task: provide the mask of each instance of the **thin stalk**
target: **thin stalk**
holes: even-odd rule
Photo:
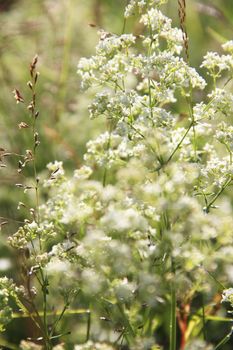
[[[134,127],[132,123],[127,122],[127,124],[135,133],[141,137],[150,149],[152,152],[153,153],[155,154],[156,158],[157,159],[160,164],[161,162],[159,156],[158,156],[156,151],[153,146],[149,143],[144,135]]]
[[[233,322],[233,318],[222,317],[220,316],[207,315],[206,318],[207,320],[219,322],[228,322],[226,323],[230,322]]]
[[[126,329],[126,333],[128,331],[129,336],[132,338],[134,338],[136,334],[135,333],[129,321],[127,315],[126,317],[123,307],[123,305],[119,303],[117,305],[120,312],[122,316],[122,320],[123,324]]]
[[[214,203],[222,193],[225,189],[230,183],[232,181],[232,177],[230,175],[230,178],[229,176],[223,185],[213,198],[204,209],[205,212],[208,213],[209,213],[210,209]]]
[[[43,311],[42,315],[43,319],[43,330],[42,330],[44,334],[45,348],[49,350],[53,347],[52,346],[49,333],[47,321],[48,316],[47,313],[47,303],[48,285],[47,276],[44,276],[44,274],[42,268],[39,269],[39,270],[41,277],[41,288],[43,295]]]
[[[232,152],[228,144],[227,143],[223,143],[227,150],[229,154],[229,160],[231,166],[232,164]]]
[[[38,134],[36,130],[36,123],[37,117],[38,112],[36,112],[36,85],[39,73],[35,72],[37,61],[37,55],[32,62],[30,73],[31,73],[32,83],[29,85],[31,89],[32,93],[32,100],[30,106],[32,121],[32,128],[34,144],[33,151],[33,167],[35,184],[36,202],[36,212],[37,216],[36,220],[38,225],[40,225],[39,202],[39,181],[37,176],[36,157],[36,151],[38,144],[39,146]],[[47,321],[47,290],[48,284],[47,279],[44,275],[42,268],[40,266],[39,270],[41,277],[41,288],[43,295],[43,327],[41,327],[41,331],[43,332],[43,336],[45,344],[45,348],[49,350],[52,346],[49,336]],[[40,234],[39,236],[39,246],[41,252],[42,250],[42,244]],[[37,314],[36,306],[35,311]]]
[[[233,333],[233,326],[230,331],[217,345],[214,349],[214,350],[218,350],[219,349],[224,345],[230,340],[231,336]]]
[[[202,315],[203,331],[203,337],[205,341],[207,341],[206,326],[206,322],[205,311],[204,298],[203,293],[201,297],[202,309]]]
[[[121,34],[124,34],[125,32],[127,20],[124,16],[123,26],[122,29]],[[128,5],[129,1],[130,0],[126,0],[126,4],[125,7]]]
[[[35,317],[39,315],[40,317],[43,316],[43,311],[36,311],[38,312],[30,313],[29,315],[28,311],[26,314],[24,314],[17,312],[13,313],[13,318],[16,319],[26,318]],[[66,310],[65,316],[72,315],[79,315],[83,314],[84,315],[88,313],[90,311],[86,309],[69,309],[71,310]],[[62,313],[62,309],[61,311],[57,310],[59,311],[49,311],[47,312],[47,316],[51,316],[58,315]]]
[[[106,186],[107,176],[108,171],[107,166],[105,166],[104,171],[103,178],[103,182],[102,183],[104,188]],[[106,151],[108,152],[110,148],[111,144],[111,137],[112,129],[110,124],[109,136],[107,145],[107,149]]]
[[[54,323],[50,333],[50,334],[51,339],[55,331],[58,324],[64,315],[69,305],[69,300],[64,306],[59,316],[55,322]],[[48,312],[47,315],[48,317]]]
[[[221,282],[216,279],[214,275],[203,266],[201,266],[204,270],[215,282],[219,287],[221,290],[222,291],[227,288],[221,283]]]
[[[184,140],[191,129],[193,125],[193,121],[192,121],[185,132],[181,139],[175,147],[174,149],[166,161],[154,170],[157,171],[161,170],[165,165],[167,165],[174,156],[176,152],[177,152]]]
[[[126,26],[126,22],[127,22],[126,18],[124,18],[123,25],[121,33],[122,34],[126,33],[125,32]]]
[[[153,125],[154,125],[153,116],[153,109],[152,100],[151,85],[151,80],[148,76],[148,83],[149,95],[149,99],[150,113],[150,117]]]
[[[105,166],[104,170],[103,179],[103,184],[102,182],[104,188],[106,186],[107,174],[107,169]]]
[[[122,340],[124,337],[124,332],[125,331],[121,332],[118,338],[114,341],[114,346],[115,344],[116,346],[121,339],[121,346],[122,344]]]
[[[195,128],[196,122],[194,117],[193,108],[193,90],[191,86],[190,87],[190,95],[187,99],[187,103],[189,108],[189,115],[191,119],[192,123],[193,139],[193,146],[195,158],[195,161],[197,161],[197,147],[196,136],[196,132]]]
[[[33,300],[33,298],[30,285],[30,277],[31,277],[29,273],[27,275],[27,289],[30,299],[31,300],[27,300],[31,306],[36,316],[36,318],[30,311],[29,314],[31,318],[34,322],[37,327],[42,331],[43,335],[45,335],[44,327],[41,316],[40,316]],[[23,307],[23,309],[25,313],[25,307]]]
[[[149,105],[150,111],[150,117],[152,124],[153,128],[154,126],[153,107],[154,103],[153,102],[151,85],[153,81],[150,77],[150,73],[149,71],[147,72],[148,76],[147,80],[148,88]],[[148,59],[151,55],[152,49],[153,36],[153,33],[151,23],[149,23],[149,33],[151,41],[150,44],[148,48],[148,54],[147,52]],[[152,146],[150,146],[157,159],[160,164],[161,167],[163,163],[162,159],[162,156],[159,155],[159,148],[158,148],[156,140],[155,139],[156,144],[157,152],[154,150]],[[149,20],[150,22],[150,19]]]
[[[172,257],[171,259],[171,271],[173,275],[173,279],[171,282],[171,298],[170,317],[170,345],[169,350],[176,350],[176,308],[176,290],[174,281],[175,271],[174,262]]]
[[[184,0],[178,0],[178,13],[180,21],[180,26],[183,33],[183,43],[185,54],[185,58],[186,62],[190,67],[189,52],[189,40],[187,32],[186,23],[186,1]],[[187,97],[187,101],[189,108],[189,114],[192,121],[193,139],[193,144],[195,159],[196,162],[197,160],[197,145],[196,141],[195,120],[193,110],[193,90],[191,84],[192,83],[189,83],[190,91],[190,95],[191,96]]]
[[[73,34],[74,12],[75,14],[74,7],[74,2],[73,0],[69,0],[68,2],[67,0],[66,21],[65,26],[66,30],[64,40],[63,54],[62,65],[61,71],[59,79],[59,85],[57,101],[59,102],[57,108],[55,112],[55,116],[56,120],[59,120],[59,117],[64,110],[65,103],[67,92],[67,84],[66,84],[69,71],[70,60],[72,40],[73,38]]]
[[[17,315],[19,315],[22,317],[14,317],[16,316],[16,312],[15,314],[14,312],[12,317],[15,318],[31,318],[34,322],[35,324],[40,330],[43,329],[43,324],[40,316],[37,310],[33,301],[31,300],[26,300],[32,307],[34,311],[34,313],[31,313],[19,299],[17,297],[17,304],[19,308],[23,311],[23,314],[19,313],[18,312]],[[38,318],[38,322],[37,320],[36,318]]]
[[[38,78],[38,72],[36,72],[36,68],[38,57],[36,54],[30,66],[30,73],[32,81],[28,82],[28,85],[31,90],[32,95],[32,99],[28,107],[29,111],[31,112],[32,124],[33,148],[32,155],[34,178],[35,183],[36,207],[36,215],[35,219],[38,226],[40,225],[39,202],[39,181],[37,176],[36,155],[36,151],[39,144],[39,140],[38,135],[36,128],[36,121],[39,113],[36,109],[36,86]],[[36,307],[33,301],[32,302],[33,309],[37,315],[41,324],[40,327],[43,336],[45,348],[49,350],[52,346],[49,336],[47,321],[47,290],[48,284],[47,279],[44,275],[42,268],[40,266],[39,270],[41,277],[41,282],[38,276],[36,276],[41,286],[43,297],[43,322],[39,315]],[[39,248],[42,252],[42,244],[40,234],[39,237]],[[32,246],[35,252],[34,242],[31,241]],[[28,288],[30,296],[30,284]]]
[[[31,87],[32,93],[31,111],[32,125],[32,133],[34,145],[33,148],[33,168],[35,185],[36,205],[36,210],[37,222],[39,225],[40,220],[39,207],[39,195],[38,180],[36,162],[36,151],[37,145],[35,140],[36,130],[36,110],[35,112],[36,104],[36,90],[35,92],[36,86],[36,79],[33,71],[33,75],[32,77],[33,79]],[[40,242],[40,246],[41,248],[41,244]]]
[[[89,340],[90,336],[91,322],[91,314],[90,310],[88,310],[87,317],[87,329],[86,338],[86,342]]]
[[[49,339],[48,329],[47,324],[47,299],[46,292],[43,291],[43,321],[44,325],[45,333],[46,349],[48,346],[48,344],[47,343]]]

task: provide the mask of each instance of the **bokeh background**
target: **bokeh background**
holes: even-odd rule
[[[19,89],[25,100],[30,99],[30,92],[27,86],[29,78],[29,64],[36,53],[39,57],[38,68],[40,75],[37,93],[37,101],[40,114],[38,123],[41,143],[38,160],[38,169],[42,177],[48,163],[55,160],[63,161],[67,173],[71,172],[81,164],[86,142],[105,128],[105,122],[101,120],[89,120],[87,107],[93,97],[88,93],[81,92],[79,79],[76,73],[79,57],[93,55],[98,38],[97,32],[100,27],[110,32],[121,33],[123,25],[123,13],[127,0],[0,0],[0,148],[10,153],[20,154],[29,148],[30,142],[28,133],[18,128],[18,124],[25,119],[26,110],[23,105],[16,105],[12,92],[15,88]],[[199,70],[199,66],[206,51],[211,50],[221,51],[221,45],[224,41],[232,39],[233,29],[233,7],[232,0],[187,0],[187,29],[190,41],[190,63]],[[22,212],[17,211],[18,202],[24,200],[30,205],[30,196],[26,197],[14,185],[22,181],[22,176],[17,171],[18,157],[13,154],[4,159],[6,167],[0,169],[0,223],[9,222],[1,226],[0,237],[0,274],[17,277],[18,256],[7,246],[7,237],[13,233],[24,218]],[[8,327],[5,335],[0,335],[0,344],[6,348],[17,348],[17,344],[28,334],[30,322],[21,320],[16,320]],[[164,7],[164,12],[173,19],[175,25],[179,25],[177,4],[176,0],[169,0]],[[140,32],[140,26],[129,20],[126,27],[126,31]],[[231,345],[226,345],[225,349],[231,349]],[[178,106],[181,113],[183,106]]]

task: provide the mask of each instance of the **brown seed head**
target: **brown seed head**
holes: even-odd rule
[[[18,103],[22,102],[23,104],[24,100],[24,99],[20,93],[19,90],[15,89],[11,92],[14,94],[14,98],[15,98],[17,103]]]
[[[33,59],[30,65],[30,72],[32,78],[34,75],[34,74],[38,60],[38,55],[36,54]]]

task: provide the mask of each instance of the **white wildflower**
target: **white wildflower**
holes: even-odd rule
[[[81,168],[74,171],[74,178],[79,179],[77,180],[81,180],[88,179],[91,175],[93,171],[90,166],[83,165]]]
[[[233,288],[229,288],[224,290],[223,289],[222,296],[222,302],[230,302],[232,306],[233,304]]]
[[[224,50],[225,51],[231,53],[229,54],[233,54],[233,40],[231,40],[227,42],[222,45],[222,46]]]

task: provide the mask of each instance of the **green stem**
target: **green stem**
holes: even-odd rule
[[[181,139],[175,147],[171,154],[170,155],[167,160],[154,170],[158,171],[161,170],[164,166],[168,164],[175,154],[180,147],[187,135],[191,129],[193,125],[193,121],[192,121],[185,132]]]
[[[33,312],[35,313],[29,313],[25,308],[23,304],[22,307],[25,313],[24,314],[17,312],[13,313],[13,318],[16,319],[27,318],[41,316],[39,317],[43,316],[43,311]],[[86,314],[90,311],[89,310],[83,309],[69,309],[68,311],[67,309],[65,314],[66,316],[71,315],[77,315]],[[62,311],[58,311],[49,311],[47,312],[47,316],[52,316],[61,314]]]
[[[109,132],[109,136],[107,145],[106,152],[110,152],[109,151],[111,144],[111,138],[112,134],[113,126],[110,120]],[[107,176],[108,171],[107,166],[105,166],[104,171],[102,185],[103,183],[103,187],[105,187],[106,186]]]
[[[203,293],[201,297],[202,309],[202,315],[203,331],[203,336],[205,341],[207,341],[206,327],[206,323],[205,310],[204,298]]]
[[[191,84],[190,85],[190,95],[187,99],[188,107],[189,105],[189,115],[191,119],[192,123],[193,137],[193,145],[195,160],[197,163],[197,149],[196,132],[195,128],[196,122],[194,117],[193,108],[193,90]]]
[[[50,350],[52,347],[52,345],[50,339],[47,322],[47,290],[48,284],[47,277],[45,277],[42,269],[40,269],[41,277],[43,285],[42,284],[43,302],[43,322],[45,337],[44,336],[45,345],[46,349]]]
[[[227,150],[229,154],[229,157],[230,165],[232,165],[232,152],[228,144],[223,142],[223,143]]]
[[[212,278],[219,287],[222,292],[225,288],[226,290],[226,288],[221,282],[217,280],[215,276],[203,266],[201,266],[206,273]]]
[[[124,18],[122,30],[121,34],[123,35],[125,33],[126,25],[126,18]]]
[[[90,310],[88,310],[87,317],[87,329],[86,338],[86,342],[89,340],[90,336],[91,321],[91,314]]]
[[[225,189],[230,183],[232,181],[232,177],[230,175],[230,178],[229,176],[223,185],[213,198],[204,209],[205,212],[208,213],[209,213],[211,207],[218,198],[222,193]]]
[[[230,331],[217,345],[214,349],[215,350],[217,350],[221,348],[222,346],[223,345],[227,343],[230,339],[232,334],[233,334],[233,326]]]
[[[57,102],[58,100],[57,106],[58,106],[56,110],[55,111],[55,116],[56,120],[59,120],[60,115],[63,113],[64,109],[67,92],[67,84],[66,84],[69,71],[70,62],[71,48],[73,36],[74,10],[74,5],[73,0],[69,0],[68,2],[67,0],[66,21],[66,30],[64,40],[63,55],[61,72],[60,74],[58,86],[59,90],[58,91]]]
[[[173,258],[171,258],[171,271],[173,275],[173,279],[171,282],[171,298],[170,317],[170,345],[169,350],[176,350],[176,290],[174,280],[175,274],[175,270]]]
[[[67,309],[69,305],[69,302],[67,302],[64,306],[59,316],[55,322],[54,323],[52,329],[50,333],[50,334],[51,339],[55,331],[58,324],[62,318]],[[47,315],[48,317],[48,312]]]
[[[124,311],[123,305],[119,303],[117,305],[120,312],[122,316],[122,322],[126,330],[126,332],[125,333],[129,332],[128,333],[128,334],[131,338],[131,339],[135,338],[136,335],[129,321],[129,320]],[[127,340],[127,335],[125,334],[125,336]]]

